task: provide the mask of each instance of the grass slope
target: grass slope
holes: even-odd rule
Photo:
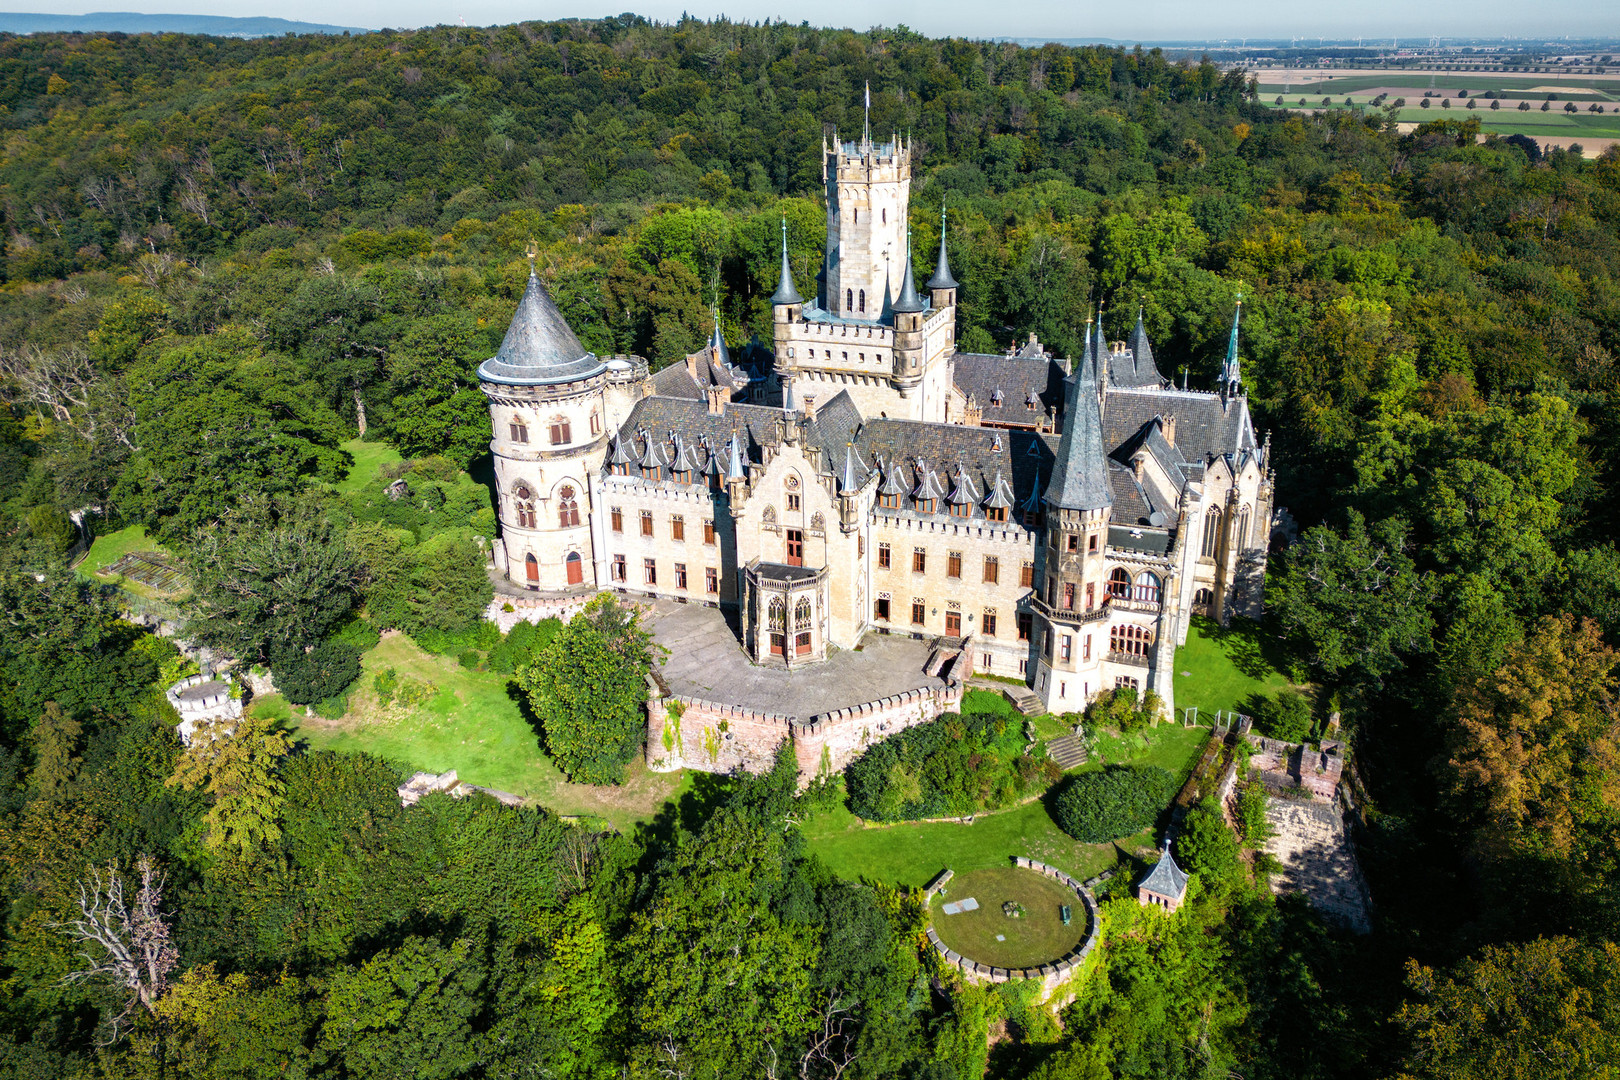
[[[1081,844],[1062,832],[1052,820],[1042,799],[1007,810],[977,816],[971,825],[947,822],[868,826],[843,806],[814,815],[801,827],[811,849],[840,875],[922,887],[947,866],[957,872],[1006,867],[1010,856],[1023,855],[1058,867],[1083,881],[1116,864],[1121,849],[1133,854],[1153,846],[1148,831],[1105,844]],[[1183,779],[1190,771],[1210,729],[1165,725],[1131,736],[1100,738],[1099,757],[1112,764],[1124,762],[1160,765]],[[1100,770],[1103,761],[1094,759],[1079,771]]]
[[[407,771],[422,770],[438,773],[454,768],[463,781],[521,795],[561,814],[596,816],[625,831],[652,818],[690,782],[683,774],[651,774],[640,761],[633,763],[624,786],[602,787],[569,783],[539,747],[537,734],[516,698],[507,692],[508,677],[467,670],[451,659],[425,652],[404,634],[390,634],[362,658],[363,674],[351,693],[349,713],[335,722],[305,715],[276,695],[256,702],[251,708],[282,720],[295,736],[317,749],[369,752]],[[387,668],[438,688],[432,698],[414,709],[380,708],[372,688],[372,674]]]
[[[144,525],[130,525],[116,532],[95,537],[84,559],[78,564],[77,569],[85,573],[98,574],[127,554],[139,551],[168,551],[161,544],[149,538]]]
[[[350,494],[364,488],[378,473],[383,466],[398,463],[403,460],[399,452],[390,445],[380,442],[366,442],[356,438],[341,444],[341,448],[350,454],[354,463],[345,479],[335,487],[340,494]]]
[[[1081,942],[1087,923],[1085,908],[1070,888],[1031,870],[1005,867],[977,870],[957,875],[930,903],[930,921],[943,942],[961,954],[981,963],[1012,968],[1032,967],[1060,959]],[[952,915],[943,914],[944,903],[971,897],[979,902],[979,909]],[[1025,914],[1015,919],[1005,914],[1001,906],[1008,900],[1022,905]],[[1061,919],[1061,906],[1071,907],[1071,923],[1065,927]]]
[[[1176,653],[1175,699],[1178,710],[1196,707],[1204,714],[1239,708],[1251,695],[1271,693],[1289,683],[1281,669],[1286,663],[1282,648],[1270,637],[1262,634],[1255,623],[1235,618],[1224,628],[1210,620],[1199,617],[1194,619],[1187,641]]]

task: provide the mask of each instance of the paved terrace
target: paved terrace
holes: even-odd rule
[[[859,652],[829,648],[827,660],[790,671],[752,665],[743,650],[738,635],[722,610],[658,600],[648,617],[656,642],[671,651],[660,672],[673,694],[807,719],[815,715],[916,689],[942,687],[945,681],[923,673],[932,648],[926,641],[867,633]]]

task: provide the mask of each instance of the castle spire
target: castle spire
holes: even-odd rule
[[[941,215],[941,229],[938,260],[935,272],[927,283],[927,288],[934,290],[954,289],[958,287],[958,283],[952,275],[948,261],[946,235],[946,209],[942,204]]]
[[[1240,293],[1237,297],[1233,322],[1230,333],[1227,351],[1220,376],[1221,392],[1225,395],[1235,396],[1241,391],[1241,375],[1238,351],[1239,330],[1242,302]]]
[[[1111,507],[1112,501],[1107,475],[1107,460],[1103,450],[1101,414],[1094,368],[1083,360],[1065,387],[1065,407],[1063,431],[1054,458],[1052,476],[1045,493],[1045,501],[1057,509],[1090,510]]]
[[[869,80],[865,83],[864,98],[863,140],[862,144],[863,152],[870,148],[870,107],[871,101]]]
[[[802,304],[802,297],[798,294],[793,279],[788,254],[786,221],[784,216],[781,222],[781,262],[779,284],[771,299],[773,306]]]
[[[906,260],[901,292],[892,309],[895,313],[917,313],[926,310],[926,304],[919,295],[915,283],[910,250],[908,243]]]

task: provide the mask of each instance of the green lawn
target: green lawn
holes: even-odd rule
[[[97,535],[85,557],[77,566],[80,571],[93,574],[99,573],[125,555],[139,551],[159,551],[167,553],[167,549],[156,541],[149,538],[144,525],[136,524],[110,534]]]
[[[386,465],[395,464],[403,460],[397,450],[384,442],[366,442],[356,438],[341,444],[341,448],[352,456],[354,463],[346,478],[336,486],[340,494],[349,494],[360,490],[375,478],[380,468]]]
[[[1194,618],[1186,644],[1176,651],[1174,685],[1176,706],[1179,712],[1195,706],[1204,714],[1239,708],[1251,695],[1271,693],[1289,683],[1280,668],[1285,662],[1282,649],[1274,639],[1262,634],[1256,624],[1235,617],[1225,629],[1207,618]]]
[[[253,710],[278,718],[299,738],[314,748],[369,752],[404,769],[440,772],[455,768],[461,780],[530,798],[560,814],[598,816],[624,831],[652,818],[691,782],[685,774],[651,774],[639,760],[633,763],[624,786],[598,787],[569,783],[539,748],[537,735],[517,701],[507,691],[508,676],[470,671],[449,658],[426,653],[405,635],[390,634],[362,658],[363,672],[351,695],[349,712],[337,722],[307,716],[276,695],[254,703]],[[438,692],[414,710],[381,709],[371,688],[373,673],[392,667],[400,676],[436,686]]]
[[[1085,908],[1073,891],[1052,879],[1031,870],[1007,866],[958,873],[930,903],[930,920],[943,943],[970,959],[995,966],[1025,968],[1060,960],[1080,943],[1088,926]],[[979,904],[976,910],[951,914],[943,913],[945,903],[973,897]],[[1009,900],[1022,906],[1023,914],[1017,918],[1008,916],[1001,905]],[[1065,927],[1061,919],[1061,906],[1071,907],[1071,923]]]
[[[958,872],[1005,867],[1012,855],[1024,855],[1060,868],[1083,881],[1116,864],[1120,848],[1133,854],[1153,846],[1149,831],[1108,843],[1083,845],[1062,832],[1050,817],[1044,802],[1039,800],[1007,810],[978,815],[971,825],[949,822],[866,826],[841,803],[835,809],[812,815],[801,828],[813,851],[840,875],[922,887],[946,867]],[[1209,735],[1209,728],[1184,729],[1168,724],[1133,736],[1100,738],[1098,747],[1108,764],[1139,763],[1158,765],[1185,779]],[[1096,770],[1103,765],[1095,759],[1078,771]]]

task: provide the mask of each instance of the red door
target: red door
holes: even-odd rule
[[[785,646],[786,634],[778,632],[772,632],[770,635],[770,654],[780,656],[785,654]]]
[[[797,633],[795,646],[796,650],[796,655],[807,655],[811,650],[811,631],[803,631]]]
[[[583,580],[582,560],[578,552],[571,552],[566,559],[567,583],[571,585],[581,584]]]
[[[947,611],[945,623],[947,637],[961,637],[961,616],[959,611]]]
[[[786,533],[786,564],[792,566],[803,566],[803,545],[802,530],[789,529]]]
[[[527,581],[536,582],[539,580],[539,573],[538,562],[532,553],[527,555],[525,560],[526,572]]]

